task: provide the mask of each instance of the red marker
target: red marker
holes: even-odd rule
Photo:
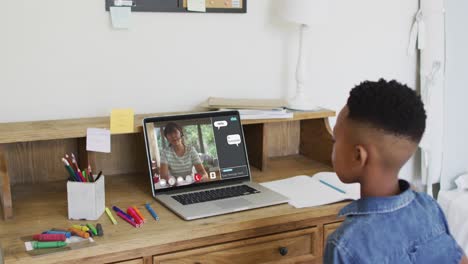
[[[38,234],[33,236],[33,240],[40,241],[65,241],[66,239],[66,238],[65,234]]]
[[[140,225],[144,222],[143,221],[138,215],[133,208],[129,207],[127,210],[127,212],[135,221],[135,223]]]

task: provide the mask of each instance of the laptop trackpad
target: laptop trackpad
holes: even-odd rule
[[[224,209],[228,209],[243,208],[248,208],[252,203],[249,201],[243,198],[236,198],[238,199],[233,199],[221,201],[216,201],[215,204],[220,207]]]

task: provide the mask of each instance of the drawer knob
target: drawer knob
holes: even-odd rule
[[[287,255],[288,253],[288,248],[286,247],[280,247],[279,249],[279,253],[283,256]]]

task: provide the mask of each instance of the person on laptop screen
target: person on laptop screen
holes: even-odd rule
[[[170,144],[162,150],[160,164],[160,178],[168,180],[170,176],[179,177],[184,177],[187,175],[191,175],[194,167],[195,167],[196,171],[201,177],[201,181],[208,179],[208,175],[203,166],[200,158],[195,148],[191,145],[185,144],[184,137],[183,128],[174,122],[169,122],[164,129],[164,136]]]

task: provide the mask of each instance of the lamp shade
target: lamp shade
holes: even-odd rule
[[[328,0],[279,0],[278,7],[278,11],[280,16],[289,21],[295,23],[308,25],[325,24],[328,16]]]

